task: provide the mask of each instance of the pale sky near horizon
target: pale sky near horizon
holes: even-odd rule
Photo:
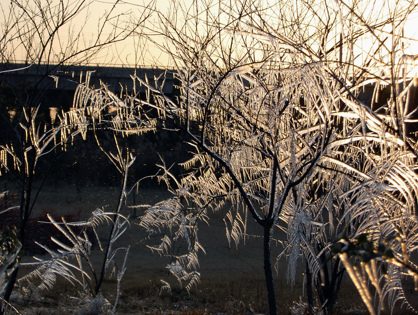
[[[144,50],[138,40],[138,38],[132,38],[123,43],[121,43],[109,49],[109,51],[98,58],[97,62],[102,63],[110,63],[119,64],[124,63],[137,64],[150,63],[148,64],[159,63],[166,63],[161,61],[165,58],[158,51],[149,47],[149,51]],[[94,5],[90,9],[88,24],[88,29],[84,30],[84,36],[87,40],[90,38],[94,38],[95,34],[94,32],[97,21],[109,7],[110,0],[105,0],[101,1],[96,1]],[[405,26],[405,36],[411,38],[418,39],[418,9],[417,9]],[[167,11],[169,0],[156,0],[157,8],[163,11]],[[409,54],[418,55],[418,41],[411,43],[411,46],[407,52]],[[126,2],[122,10],[130,10],[138,15],[140,12],[133,5]],[[5,10],[10,3],[10,0],[0,0],[0,6]],[[137,55],[141,53],[145,53],[145,60],[143,60]],[[140,0],[145,4],[148,0]],[[2,23],[5,17],[0,17]],[[139,3],[139,1],[131,0],[132,2]],[[134,49],[134,47],[141,47],[140,49]],[[2,11],[0,11],[0,15],[4,15]],[[191,0],[187,0],[186,1],[191,2]],[[63,38],[66,36],[64,33]],[[117,56],[116,58],[111,56]]]

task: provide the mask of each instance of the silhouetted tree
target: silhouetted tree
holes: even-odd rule
[[[390,249],[407,260],[416,246],[416,197],[418,178],[414,171],[417,156],[415,141],[405,132],[414,109],[408,107],[413,87],[412,78],[416,70],[411,57],[404,53],[409,40],[403,36],[403,26],[411,13],[418,9],[414,2],[398,0],[394,3],[387,0],[381,10],[375,10],[375,2],[280,1],[270,4],[253,1],[194,3],[190,5],[173,1],[170,14],[159,14],[160,20],[152,29],[166,40],[159,46],[172,58],[181,96],[172,100],[158,88],[149,87],[158,105],[189,137],[195,156],[184,164],[189,173],[174,182],[165,166],[164,177],[175,195],[174,200],[187,200],[198,209],[193,212],[175,202],[149,209],[143,224],[147,226],[177,225],[182,237],[188,239],[197,233],[195,221],[206,219],[208,206],[220,210],[223,200],[233,203],[225,216],[228,238],[237,242],[246,235],[247,215],[260,225],[264,251],[264,266],[270,314],[277,313],[270,248],[277,229],[286,231],[287,241],[282,256],[287,255],[289,262],[288,274],[291,281],[295,278],[297,260],[302,257],[306,262],[309,309],[313,312],[313,286],[318,293],[320,310],[332,314],[337,297],[347,259],[340,255],[333,255],[331,248],[342,236],[351,239],[367,233],[376,249],[380,240],[388,240]],[[404,296],[398,273],[392,273],[379,297],[395,292],[391,305]],[[180,279],[191,260],[196,266],[198,244],[189,248],[194,259],[181,259],[176,263],[182,267],[171,271]],[[375,106],[383,85],[391,91],[381,107]],[[170,242],[169,237],[161,243],[160,250],[167,252]],[[381,270],[373,269],[380,282],[384,280]],[[372,297],[361,294],[367,305]],[[370,95],[362,93],[367,89]]]

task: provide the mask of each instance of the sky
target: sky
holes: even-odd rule
[[[168,58],[150,43],[145,43],[141,36],[134,36],[123,42],[113,46],[99,54],[95,61],[97,63],[104,64],[159,65],[165,65],[169,63]],[[95,1],[78,19],[73,25],[74,29],[84,24],[81,44],[91,42],[97,37],[98,28],[97,30],[98,21],[111,9],[111,0]],[[139,18],[143,12],[143,5],[145,5],[147,0],[142,0],[142,6],[137,4],[140,2],[136,0],[130,0],[131,3],[123,0],[119,10],[114,13],[114,16],[125,12],[124,18],[135,20]],[[418,39],[418,8],[411,16],[405,27],[405,36],[414,39]],[[0,0],[0,5],[2,9],[0,12],[0,18],[3,26],[8,17],[8,8],[11,0]],[[168,0],[155,0],[156,8],[162,12],[167,12],[170,6]],[[72,35],[66,30],[60,34],[60,40],[62,47],[71,42]],[[418,41],[412,42],[406,53],[413,55],[418,54]],[[261,6],[275,0],[253,0],[260,1]],[[72,4],[81,0],[62,0]],[[42,3],[49,1],[56,2],[56,0],[36,0]],[[12,0],[21,3],[26,3],[28,0]],[[297,4],[298,0],[288,0],[289,3],[293,2]],[[157,18],[151,18],[150,22],[155,22]],[[124,25],[118,20],[118,26],[120,27]],[[162,39],[155,37],[154,39],[158,42]],[[194,0],[201,3],[206,0]],[[377,8],[380,0],[376,0]],[[186,0],[190,4],[193,0]],[[56,51],[59,51],[60,47],[56,47]],[[345,0],[350,2],[355,0]],[[105,30],[105,35],[109,30]],[[364,3],[367,1],[363,1],[359,3]],[[330,1],[327,3],[334,3]],[[29,0],[31,2],[35,0]]]

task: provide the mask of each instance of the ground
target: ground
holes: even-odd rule
[[[225,228],[221,213],[211,214],[210,226],[203,223],[200,227],[200,240],[207,252],[199,254],[201,281],[188,294],[169,273],[165,267],[169,260],[152,253],[146,246],[144,231],[137,224],[139,220],[132,218],[130,227],[120,245],[131,244],[127,271],[122,281],[121,294],[117,314],[264,314],[268,311],[262,263],[261,238],[248,238],[237,247],[228,245],[225,235]],[[112,210],[118,199],[118,189],[111,187],[76,187],[69,185],[45,186],[41,193],[34,215],[46,212],[60,215],[79,212],[82,219],[98,207],[106,206],[108,210]],[[59,279],[56,286],[51,290],[43,292],[15,290],[11,302],[22,314],[56,314],[59,309],[60,314],[98,314],[97,306],[86,298],[82,289]],[[287,261],[283,259],[277,263],[275,277],[277,299],[280,314],[303,314],[306,297],[301,276],[292,286],[287,280]],[[349,278],[345,278],[337,309],[339,314],[365,314],[365,309]],[[159,189],[147,188],[139,191],[135,198],[135,203],[146,203],[151,204],[168,197],[168,193]],[[110,303],[114,302],[115,280],[110,280],[105,283],[103,293]],[[162,280],[168,281],[172,286],[172,291],[168,293],[161,290]],[[102,253],[96,246],[91,254],[99,261]],[[281,246],[273,246],[273,258],[279,251]],[[133,210],[127,207],[124,213],[133,215]],[[134,201],[130,196],[126,206],[131,205]],[[251,226],[252,231],[257,232],[257,226]],[[21,276],[28,269],[21,268]],[[27,256],[24,261],[30,261],[31,257]]]

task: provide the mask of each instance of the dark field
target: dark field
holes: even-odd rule
[[[262,263],[262,255],[261,238],[253,237],[247,239],[236,248],[233,243],[230,249],[225,234],[225,226],[223,220],[223,213],[210,213],[211,218],[209,226],[203,223],[199,226],[200,240],[207,254],[201,252],[199,257],[201,278],[201,282],[188,293],[165,268],[169,260],[151,252],[146,246],[146,234],[137,224],[139,220],[131,219],[131,225],[117,246],[123,246],[129,243],[132,247],[128,259],[128,269],[122,281],[121,295],[117,310],[118,314],[263,314],[268,311]],[[82,219],[87,218],[92,211],[99,207],[106,206],[105,210],[112,211],[116,204],[119,192],[117,188],[105,187],[84,187],[80,189],[70,185],[46,186],[41,192],[34,216],[47,212],[57,215],[76,213]],[[68,314],[95,314],[82,293],[83,289],[79,285],[74,286],[58,278],[58,282],[53,289],[39,294],[32,292],[25,294],[20,290],[16,289],[10,302],[23,314]],[[287,279],[287,260],[281,260],[278,264],[278,271],[275,275],[276,291],[280,314],[304,314],[304,305],[300,301],[306,302],[306,294],[301,275],[292,288]],[[339,298],[337,314],[366,314],[365,308],[347,276],[343,282],[343,288]],[[151,204],[170,196],[167,192],[155,189],[142,189],[135,197],[136,204],[144,203]],[[116,280],[108,280],[104,286],[104,296],[113,304]],[[161,292],[162,279],[170,283],[172,288],[172,293]],[[127,206],[133,203],[133,197],[128,195],[128,201],[123,214],[133,214],[133,210]],[[102,254],[96,245],[93,250],[93,258],[99,262]],[[258,227],[250,224],[248,232],[256,235]],[[273,257],[281,250],[282,245],[273,246]],[[28,269],[24,268],[20,272],[20,277]],[[24,261],[32,260],[28,255]]]

